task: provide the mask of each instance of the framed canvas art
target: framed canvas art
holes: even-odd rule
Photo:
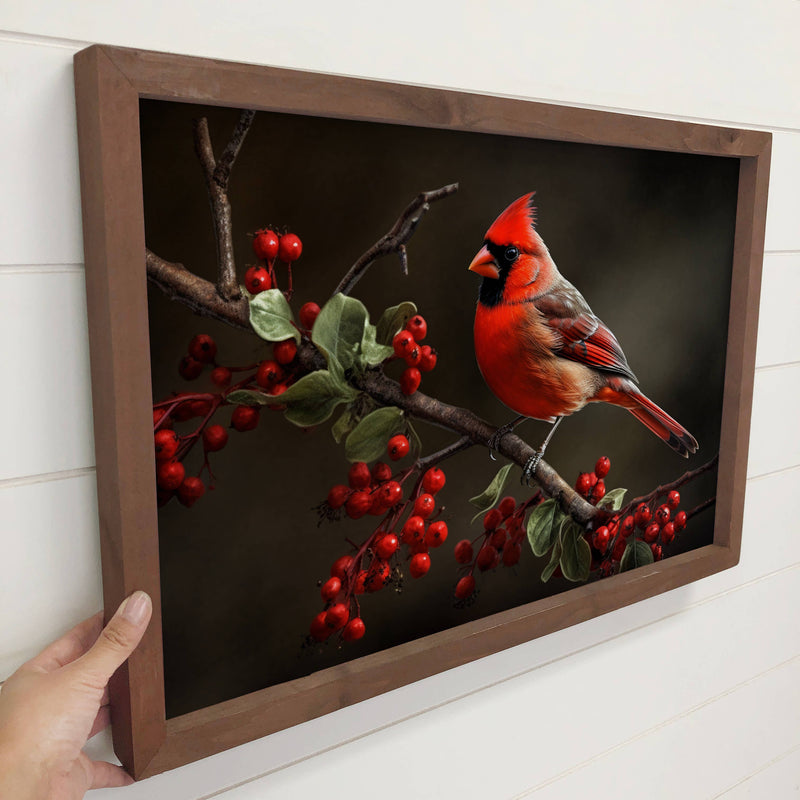
[[[144,641],[111,684],[115,748],[137,779],[158,773],[725,569],[737,563],[740,547],[770,145],[770,134],[462,93],[94,45],[75,57],[104,591],[107,609],[138,587],[154,598],[154,617]]]

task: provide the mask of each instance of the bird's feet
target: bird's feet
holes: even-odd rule
[[[514,429],[525,417],[521,416],[508,423],[498,428],[490,438],[487,443],[490,453],[490,457],[493,461],[497,461],[493,453],[498,450],[501,441],[504,436],[514,430]]]
[[[540,462],[543,456],[543,450],[540,449],[531,456],[526,463],[522,473],[520,482],[527,487],[530,487],[533,478]]]

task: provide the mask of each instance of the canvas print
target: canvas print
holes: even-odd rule
[[[167,715],[171,717],[292,679],[708,544],[712,541],[738,179],[736,159],[143,100],[140,109],[153,394],[154,478],[158,491]]]

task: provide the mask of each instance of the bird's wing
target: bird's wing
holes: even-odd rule
[[[598,370],[622,375],[636,382],[636,378],[629,366],[620,345],[608,327],[593,314],[580,293],[568,284],[568,288],[562,287],[558,293],[549,293],[537,299],[534,304],[557,335],[553,351],[561,357],[584,364]]]

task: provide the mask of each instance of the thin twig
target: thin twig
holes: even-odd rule
[[[245,138],[255,117],[255,111],[249,110],[243,110],[231,137],[218,161],[214,174],[214,179],[223,189],[227,189],[231,171]]]
[[[687,522],[693,517],[700,513],[706,509],[712,506],[716,503],[716,495],[704,501],[686,513]]]
[[[365,252],[353,265],[333,292],[335,293],[349,294],[374,261],[387,254],[398,253],[403,274],[407,274],[407,260],[406,245],[424,215],[429,209],[431,203],[454,194],[458,189],[458,184],[454,183],[435,190],[421,193],[408,205],[390,230]]]

